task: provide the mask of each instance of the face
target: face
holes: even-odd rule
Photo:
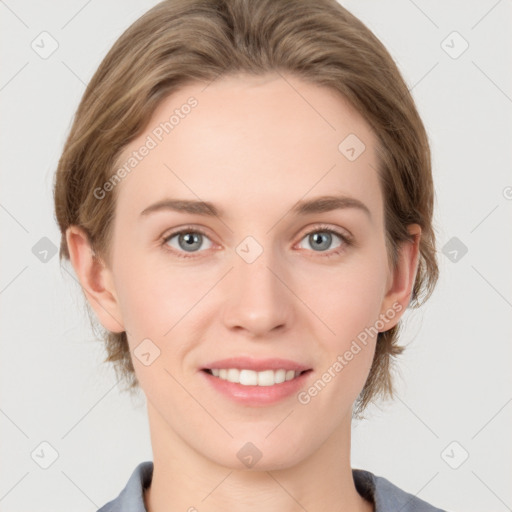
[[[359,114],[337,93],[294,77],[269,74],[261,77],[235,76],[219,79],[210,84],[187,85],[167,98],[157,109],[145,132],[126,147],[118,162],[133,167],[112,192],[117,198],[108,281],[113,301],[94,306],[104,326],[113,330],[126,330],[136,374],[147,399],[152,433],[183,444],[213,462],[232,467],[244,467],[244,456],[262,454],[258,468],[285,468],[306,459],[332,439],[349,432],[352,407],[366,380],[373,357],[377,332],[393,327],[407,304],[407,285],[397,284],[386,253],[382,195],[377,174],[376,137]],[[114,316],[122,326],[111,324]],[[412,281],[405,273],[401,281]]]

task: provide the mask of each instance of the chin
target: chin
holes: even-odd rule
[[[265,433],[256,433],[252,435],[237,436],[225,444],[221,452],[219,448],[223,443],[219,443],[212,447],[210,454],[202,453],[216,464],[221,465],[232,470],[261,471],[271,471],[288,469],[298,464],[309,456],[304,452],[303,447],[308,446],[311,452],[317,447],[305,439],[295,439],[289,436],[277,435],[272,439],[273,433],[269,438],[266,430]]]

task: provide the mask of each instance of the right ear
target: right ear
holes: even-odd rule
[[[124,332],[124,327],[120,308],[115,290],[113,278],[111,271],[105,264],[94,252],[90,244],[88,236],[82,228],[72,225],[66,229],[66,239],[71,263],[90,304],[104,328],[112,332]]]

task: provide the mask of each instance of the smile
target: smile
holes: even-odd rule
[[[303,388],[312,377],[314,372],[310,365],[283,358],[256,358],[243,355],[236,357],[207,361],[199,367],[201,376],[208,389],[244,406],[255,407],[268,406],[293,397]]]

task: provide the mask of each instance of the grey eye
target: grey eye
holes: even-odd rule
[[[182,232],[173,234],[167,238],[166,242],[172,247],[177,250],[182,250],[188,252],[197,252],[201,247],[205,241],[208,241],[210,244],[207,248],[211,247],[211,243],[207,237],[201,233],[193,231],[184,231]],[[175,243],[177,240],[177,245]]]
[[[305,236],[303,240],[307,240],[310,247],[314,250],[318,252],[322,252],[326,250],[333,249],[331,245],[333,242],[333,236],[337,238],[341,241],[341,237],[334,232],[326,231],[319,231],[321,230],[310,233]],[[337,247],[341,245],[340,242]]]

